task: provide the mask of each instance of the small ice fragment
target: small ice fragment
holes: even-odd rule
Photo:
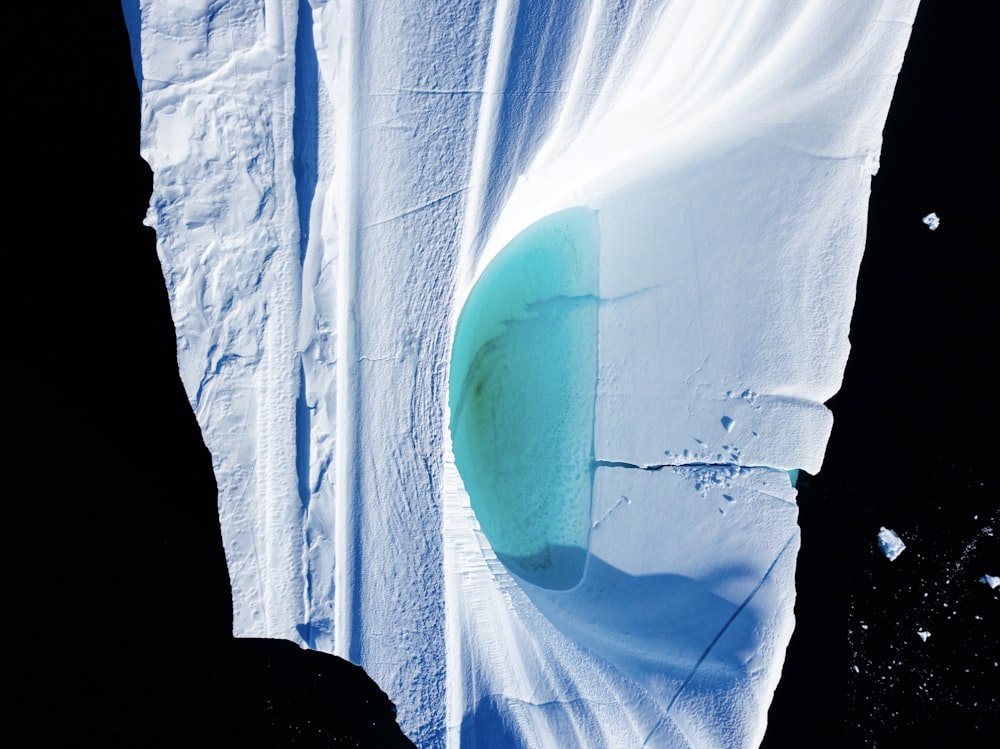
[[[918,630],[917,634],[922,639],[925,643],[931,634],[929,631]]]
[[[735,422],[731,417],[727,416],[722,416],[721,423],[724,429],[725,428],[727,432],[731,432]]]
[[[1000,576],[996,576],[985,574],[979,579],[979,581],[988,585],[993,589],[996,589],[1000,584]]]
[[[926,224],[931,231],[936,230],[940,224],[940,220],[936,213],[932,212],[923,217],[922,222]]]
[[[892,530],[881,526],[878,535],[878,542],[880,549],[885,556],[891,561],[895,560],[902,552],[905,548],[905,545],[899,536]]]

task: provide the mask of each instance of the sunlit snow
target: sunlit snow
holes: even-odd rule
[[[155,172],[150,210],[176,327],[180,374],[214,461],[237,635],[284,638],[360,663],[398,706],[401,727],[420,747],[747,747],[759,744],[793,624],[798,469],[819,472],[833,421],[825,403],[840,387],[881,131],[918,2],[912,0],[731,3],[723,0],[366,2],[312,0],[126,1],[142,97],[142,152]]]

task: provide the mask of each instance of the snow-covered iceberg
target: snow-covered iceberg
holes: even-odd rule
[[[180,374],[214,460],[237,635],[285,638],[362,664],[398,706],[403,729],[421,747],[692,747],[757,745],[793,625],[794,565],[798,543],[793,472],[819,470],[833,419],[823,404],[839,386],[848,354],[848,329],[881,133],[917,0],[858,2],[601,1],[328,2],[324,0],[124,0],[142,92],[142,153],[155,171],[150,211],[177,331]]]
[[[879,530],[877,537],[878,546],[883,555],[891,561],[894,561],[905,549],[905,544],[896,532],[883,526]]]

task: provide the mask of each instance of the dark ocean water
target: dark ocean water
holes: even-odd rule
[[[8,385],[18,444],[10,463],[8,547],[17,551],[9,567],[9,680],[19,695],[9,710],[27,729],[18,745],[187,746],[396,746],[400,741],[386,697],[350,664],[281,643],[232,640],[228,579],[219,533],[211,465],[176,375],[173,331],[152,233],[141,226],[152,178],[138,155],[138,99],[119,2],[112,0],[36,11],[19,28],[42,30],[46,45],[10,71],[13,92],[11,153],[17,190],[9,222],[33,238],[10,248],[9,293],[18,312],[9,316]],[[879,173],[873,184],[869,234],[851,337],[853,348],[843,389],[830,403],[836,420],[823,471],[799,480],[803,542],[798,571],[797,627],[770,715],[765,747],[995,746],[1000,716],[997,699],[1000,594],[976,580],[985,573],[1000,574],[998,499],[994,453],[995,388],[987,361],[996,345],[993,205],[997,153],[986,103],[996,99],[990,18],[960,13],[943,0],[923,0],[890,114]],[[908,548],[891,564],[877,551],[874,538],[882,525],[898,531]],[[920,222],[932,210],[942,219],[934,233]]]
[[[990,269],[988,248],[997,244],[990,223],[990,176],[996,168],[996,145],[983,111],[988,72],[996,64],[984,32],[987,19],[957,12],[945,2],[923,2],[920,7],[887,122],[879,172],[873,182],[868,236],[851,331],[852,350],[841,392],[828,403],[836,419],[822,472],[801,481],[799,497],[802,543],[797,574],[797,626],[770,714],[766,748],[778,748],[820,738],[825,746],[874,747],[996,746],[1000,740],[1000,594],[977,580],[1000,567],[1000,505],[993,452],[991,350],[996,347],[995,273]],[[908,547],[893,563],[880,554],[875,541],[881,525],[896,530]],[[932,232],[920,219],[933,211],[940,217],[940,227]]]

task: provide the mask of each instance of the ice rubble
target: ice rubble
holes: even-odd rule
[[[216,467],[222,528],[233,589],[235,635],[286,638],[360,663],[399,706],[400,725],[419,746],[752,746],[759,742],[793,622],[794,561],[799,542],[793,489],[785,470],[819,470],[832,422],[824,403],[839,387],[848,352],[848,329],[880,136],[917,0],[842,3],[571,0],[365,3],[316,0],[124,0],[142,92],[142,152],[155,173],[150,211],[176,326],[180,373]],[[447,380],[454,321],[485,264],[527,226],[574,206],[599,216],[598,357],[591,520],[583,578],[572,590],[549,589],[515,578],[497,559],[480,530],[451,454]]]

